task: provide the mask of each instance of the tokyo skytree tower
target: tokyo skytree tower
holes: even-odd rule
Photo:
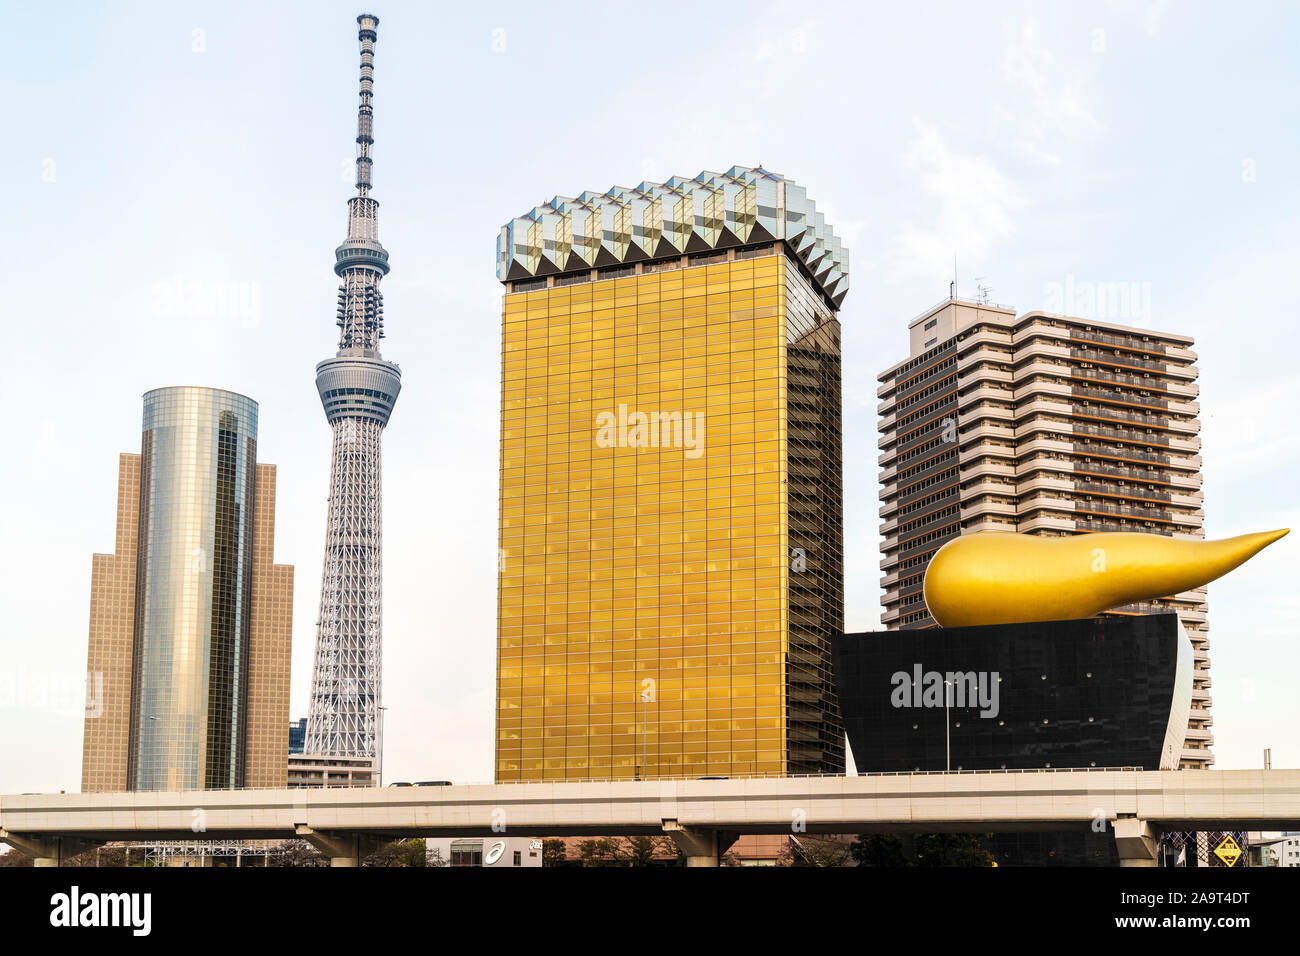
[[[367,13],[358,17],[361,54],[355,196],[348,200],[348,238],[336,249],[334,270],[339,277],[337,323],[340,329],[338,353],[317,365],[316,385],[333,434],[329,503],[313,677],[304,751],[308,754],[360,757],[378,757],[377,739],[381,702],[382,642],[381,437],[400,391],[400,369],[380,357],[379,340],[384,336],[381,279],[389,271],[388,254],[378,240],[377,201],[370,197],[371,175],[373,58],[378,18]]]

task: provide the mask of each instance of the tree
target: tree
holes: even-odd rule
[[[0,854],[0,867],[30,867],[34,866],[34,862],[32,858],[14,848],[9,848],[6,853]]]
[[[636,867],[647,867],[653,865],[656,853],[660,851],[660,844],[658,838],[650,836],[638,836],[625,839],[625,850],[629,866]]]
[[[564,839],[552,838],[543,840],[542,859],[543,866],[560,866],[567,865],[567,849]]]
[[[993,865],[993,856],[982,847],[981,839],[990,838],[992,834],[942,833],[918,835],[915,840],[917,865],[924,867],[988,867]]]
[[[449,866],[449,862],[442,857],[442,851],[440,847],[436,847],[428,851],[426,866],[431,867],[444,867]]]
[[[686,867],[687,858],[685,853],[671,836],[664,836],[662,840],[665,855],[672,861],[667,865],[681,867]],[[725,862],[729,854],[732,860],[736,859],[729,851],[719,860],[726,865],[732,865]]]
[[[666,866],[686,867],[686,857],[672,837],[666,835],[662,837],[655,838],[661,858]],[[724,865],[739,865],[738,859],[729,851],[720,858],[720,862]],[[727,862],[729,858],[735,862]]]
[[[615,838],[585,839],[579,842],[578,849],[582,867],[594,867],[616,865],[626,860],[620,858],[620,850],[619,841]]]
[[[685,861],[672,838],[667,836],[640,835],[633,837],[615,837],[581,840],[578,844],[578,854],[581,866],[614,866],[645,867],[663,865],[684,865]],[[563,851],[563,841],[553,841],[561,846],[556,852],[556,862],[548,863],[546,859],[547,849],[547,840],[543,847],[544,865],[563,865],[565,858],[557,855]]]
[[[778,858],[777,865],[804,867],[836,867],[849,865],[852,857],[850,844],[839,838],[804,835],[790,837],[785,848]]]
[[[101,867],[126,867],[126,849],[119,845],[106,845],[101,847],[96,847],[79,854],[64,862],[63,866],[88,868]]]
[[[896,835],[863,834],[849,847],[853,859],[859,867],[910,867],[914,865],[904,854],[902,838]]]
[[[329,866],[329,859],[317,849],[304,840],[290,840],[284,842],[279,852],[272,856],[273,866],[290,867],[324,867]]]
[[[424,838],[400,840],[385,844],[366,857],[362,864],[364,866],[392,867],[422,867],[426,865],[426,846]]]

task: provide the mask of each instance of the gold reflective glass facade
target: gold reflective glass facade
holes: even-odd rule
[[[713,254],[718,261],[698,266],[684,259],[638,265],[634,275],[508,293],[504,295],[496,759],[497,781],[770,774],[843,770],[842,733],[829,670],[829,635],[842,628],[839,330],[833,307],[778,242],[762,250]]]

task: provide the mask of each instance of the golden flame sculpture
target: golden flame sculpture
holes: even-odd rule
[[[948,541],[931,559],[924,579],[924,598],[930,614],[940,625],[948,627],[1062,620],[1084,618],[1115,607],[1195,589],[1231,571],[1270,544],[1289,533],[1289,528],[1212,541],[1182,540],[1156,534],[1103,532],[1055,538],[1005,532],[974,532]]]

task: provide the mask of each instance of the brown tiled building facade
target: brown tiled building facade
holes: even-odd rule
[[[128,744],[129,740],[133,636],[140,487],[140,455],[122,453],[119,462],[115,553],[93,555],[87,671],[87,699],[83,751],[82,791],[127,791]]]
[[[287,727],[289,710],[294,566],[274,564],[276,484],[276,465],[257,464],[253,571],[252,618],[248,675],[246,753],[246,787],[283,787],[287,785]]]

